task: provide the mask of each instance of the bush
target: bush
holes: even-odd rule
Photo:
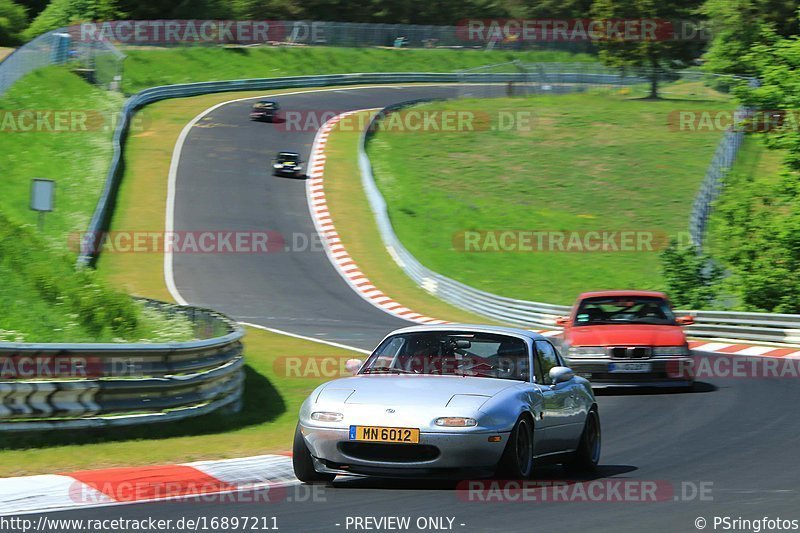
[[[722,270],[706,256],[698,253],[697,247],[692,246],[680,247],[676,241],[672,240],[669,245],[661,254],[662,266],[662,272],[670,298],[677,307],[691,309],[702,309],[708,307],[718,294],[719,288],[718,284],[722,276]]]
[[[0,0],[0,46],[15,46],[21,43],[21,35],[27,23],[27,15],[24,7],[17,4],[10,0]]]

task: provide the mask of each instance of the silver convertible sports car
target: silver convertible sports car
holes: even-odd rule
[[[390,477],[413,476],[458,477],[495,474],[509,478],[526,478],[532,474],[535,462],[557,462],[574,469],[591,470],[599,463],[601,432],[598,410],[590,383],[566,368],[559,354],[547,338],[533,332],[511,328],[449,324],[436,326],[417,326],[394,331],[384,339],[366,361],[347,361],[354,376],[331,381],[318,387],[302,404],[293,447],[293,462],[296,478],[309,483],[331,481],[338,473]]]

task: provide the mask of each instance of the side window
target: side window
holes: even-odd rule
[[[547,385],[552,384],[549,375],[550,369],[559,365],[558,357],[553,347],[548,341],[536,341],[537,363],[537,373],[536,371],[537,382]]]

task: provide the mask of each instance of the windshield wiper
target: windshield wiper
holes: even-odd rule
[[[379,367],[370,367],[361,372],[365,374],[370,373],[386,373],[409,374],[414,374],[415,372],[409,370],[405,370],[391,367],[381,366]]]

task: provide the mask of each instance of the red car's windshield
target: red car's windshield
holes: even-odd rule
[[[418,374],[486,377],[527,381],[529,377],[529,365],[527,344],[520,338],[504,335],[484,333],[467,333],[448,331],[429,331],[394,335],[384,340],[362,367],[360,374]]]
[[[580,303],[574,322],[574,326],[584,326],[604,324],[641,324],[664,325],[676,325],[675,318],[667,302],[663,298],[639,296],[632,297],[626,296],[624,297],[605,297],[587,298]]]

